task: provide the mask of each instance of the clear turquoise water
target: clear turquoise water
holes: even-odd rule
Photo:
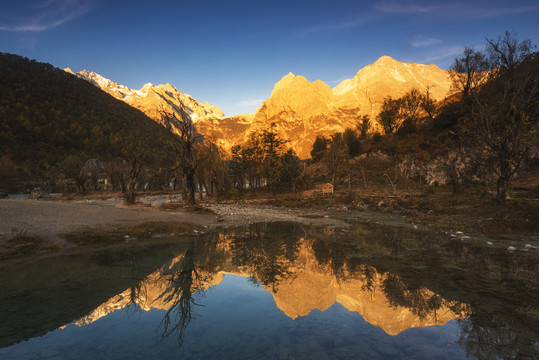
[[[537,318],[530,309],[537,304],[537,256],[516,257],[501,251],[470,245],[445,243],[429,234],[359,224],[349,232],[337,233],[305,228],[290,224],[265,225],[186,239],[176,239],[149,247],[109,250],[86,256],[52,258],[0,269],[3,292],[0,296],[0,314],[3,320],[0,326],[0,359],[391,359],[536,358],[539,351]],[[366,321],[359,312],[348,310],[337,301],[323,312],[313,307],[308,315],[291,318],[277,306],[272,293],[265,289],[279,289],[279,284],[297,275],[306,243],[311,252],[308,265],[328,269],[343,288],[351,278],[368,278],[367,268],[397,282],[382,282],[383,291],[394,307],[407,308],[422,318],[442,309],[433,298],[467,311],[466,316],[449,321],[442,326],[410,328],[392,336]],[[171,312],[156,307],[146,312],[135,302],[145,296],[140,288],[147,275],[158,273],[164,281],[163,297],[175,289]],[[71,324],[127,289],[136,296],[121,307],[86,325]],[[220,271],[227,273],[218,284],[202,290],[194,284],[202,274],[215,274]],[[247,272],[249,277],[233,275],[228,272]]]

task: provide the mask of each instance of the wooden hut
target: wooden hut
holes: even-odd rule
[[[334,193],[334,185],[330,183],[326,183],[322,185],[322,194],[324,195],[328,194],[329,195],[333,195]]]

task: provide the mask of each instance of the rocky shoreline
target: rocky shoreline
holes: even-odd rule
[[[347,223],[338,219],[330,218],[326,213],[316,212],[300,211],[295,209],[285,208],[278,208],[271,206],[261,204],[241,202],[243,203],[215,203],[203,204],[203,207],[213,212],[217,217],[217,224],[212,224],[215,226],[229,226],[249,224],[259,222],[296,222],[301,224],[313,226],[346,227]]]

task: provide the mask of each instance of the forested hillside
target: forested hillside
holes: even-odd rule
[[[0,53],[0,157],[4,163],[8,162],[22,168],[28,173],[35,174],[63,162],[69,157],[83,162],[93,158],[103,161],[120,158],[127,159],[133,151],[141,151],[157,159],[169,156],[167,143],[171,136],[165,128],[157,124],[141,112],[107,94],[88,82],[49,65],[15,55]]]

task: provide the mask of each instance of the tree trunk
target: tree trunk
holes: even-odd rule
[[[449,169],[448,174],[452,185],[453,195],[456,195],[459,191],[459,178],[458,173],[456,169],[456,165],[455,164],[451,164],[450,166],[449,164]]]
[[[497,182],[497,189],[496,200],[500,203],[501,203],[505,202],[506,198],[506,192],[508,180],[506,180],[504,176],[500,176]]]
[[[365,175],[364,170],[361,164],[359,164],[362,175],[364,188],[365,190],[367,189],[367,185]]]
[[[191,205],[195,205],[196,203],[195,195],[196,193],[196,186],[194,178],[194,172],[186,174],[186,178],[187,192],[188,190],[187,197],[187,203]]]
[[[128,185],[127,191],[125,193],[124,191],[125,201],[128,204],[134,204],[136,201],[136,197],[137,197],[135,189],[136,187],[136,183],[133,181],[131,181]]]

